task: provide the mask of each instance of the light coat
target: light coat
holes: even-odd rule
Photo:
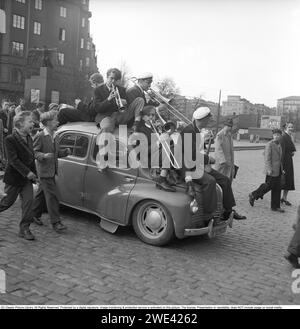
[[[280,145],[281,144],[276,144],[273,140],[269,142],[266,145],[264,153],[265,161],[265,168],[264,173],[269,176],[276,177],[280,176],[281,172],[282,164],[282,149]]]
[[[215,161],[216,159],[215,169],[226,176],[232,181],[234,174],[234,150],[232,136],[230,132],[226,134],[223,128],[217,135],[216,137],[215,144]]]

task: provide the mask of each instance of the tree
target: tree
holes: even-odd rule
[[[179,93],[179,89],[176,85],[176,84],[172,78],[164,78],[163,80],[159,81],[155,84],[155,86],[158,90],[159,93],[163,96],[167,98],[173,97],[174,95]]]

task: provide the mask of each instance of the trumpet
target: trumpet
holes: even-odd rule
[[[113,83],[112,85],[112,89],[114,93],[115,97],[116,104],[118,108],[119,111],[121,111],[125,109],[125,107],[122,102],[118,88]]]

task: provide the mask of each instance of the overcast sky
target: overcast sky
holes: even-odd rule
[[[198,96],[214,101],[218,101],[218,91],[222,89],[222,100],[226,99],[227,95],[240,95],[254,103],[264,103],[269,106],[276,106],[277,99],[288,96],[300,94],[300,0],[191,0],[90,0],[90,9],[93,15],[91,19],[91,33],[97,48],[98,64],[101,73],[105,73],[109,67],[118,67],[125,62],[132,77],[142,72],[152,72],[157,80],[167,77],[173,78],[183,95]]]

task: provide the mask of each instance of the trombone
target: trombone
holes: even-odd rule
[[[151,88],[148,88],[150,89],[144,92],[153,100],[161,105],[166,105],[169,112],[174,116],[180,121],[182,121],[187,125],[192,123],[192,121],[186,117],[186,116],[173,106],[170,103],[169,105],[170,100],[166,98]],[[129,79],[136,85],[137,85],[137,80],[138,79],[134,78]]]
[[[150,119],[150,124],[157,138],[160,142],[165,153],[171,165],[176,169],[181,169],[181,168],[177,161],[175,156],[172,151],[170,146],[166,141],[161,139],[161,136],[158,131],[156,127],[154,122],[151,120]],[[167,123],[168,124],[171,122],[165,122],[164,127]],[[160,119],[160,115],[158,113],[158,115]],[[174,124],[172,121],[171,123]]]

